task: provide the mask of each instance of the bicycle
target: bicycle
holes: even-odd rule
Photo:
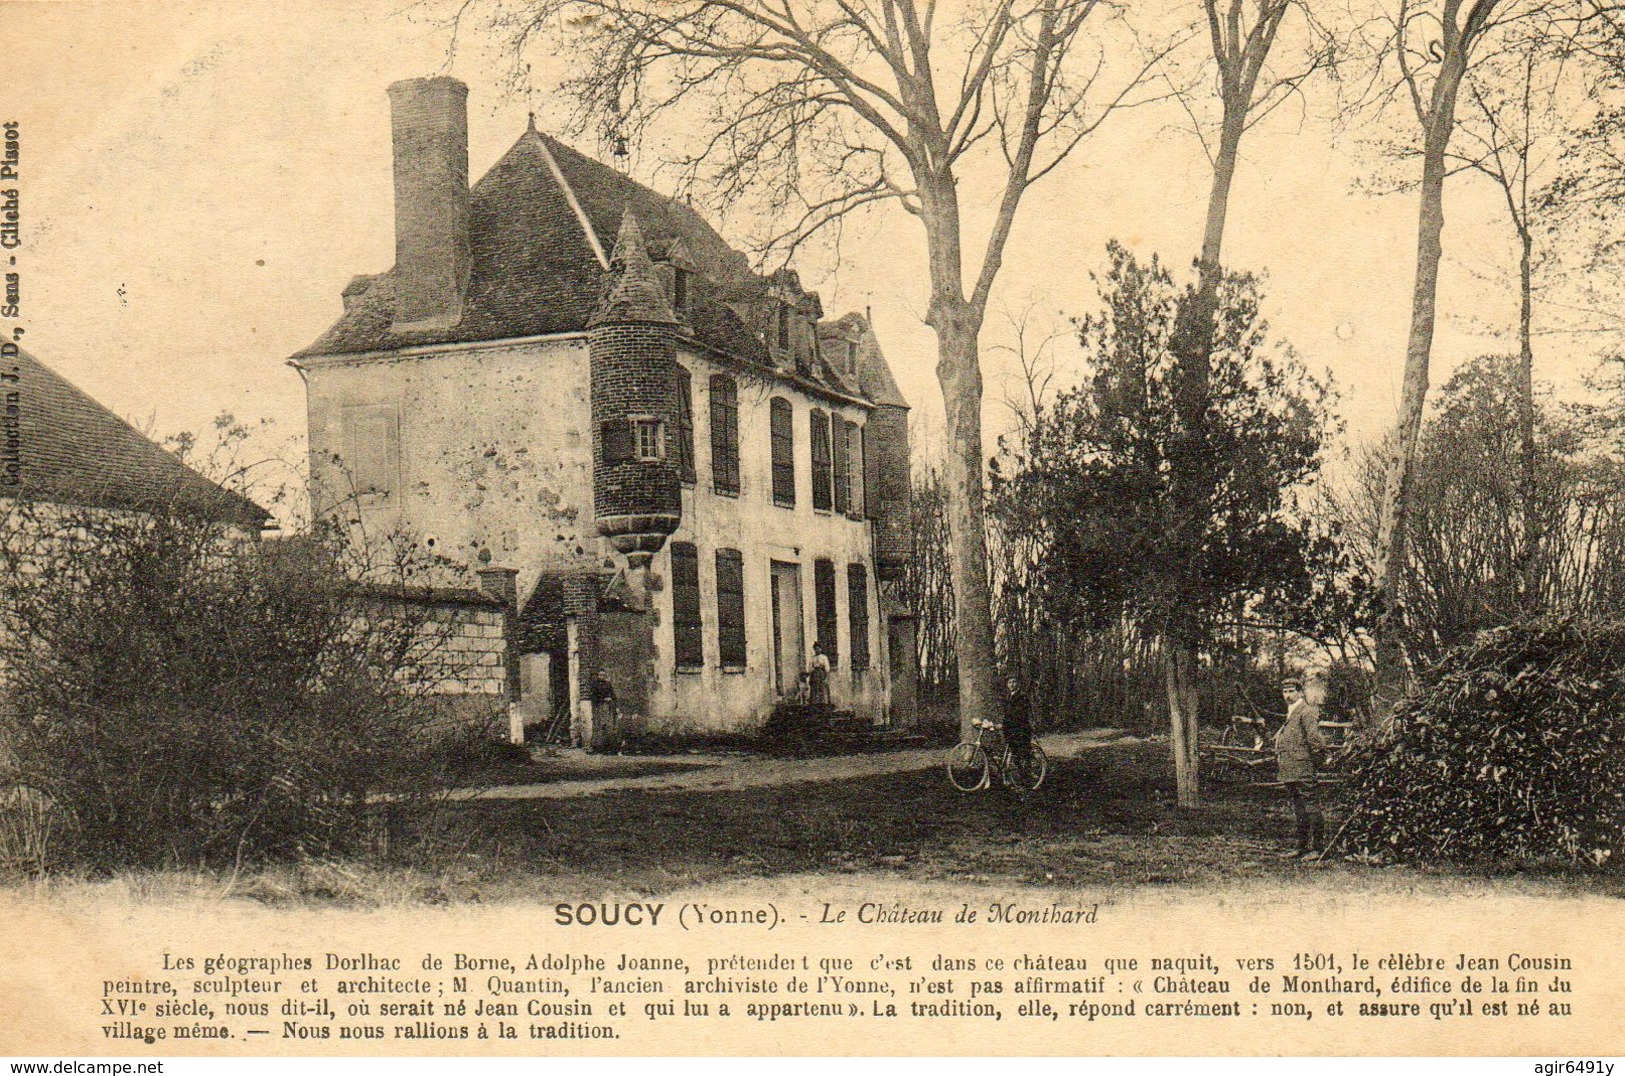
[[[945,766],[950,783],[959,791],[968,793],[990,788],[995,772],[1003,786],[1015,788],[1019,785],[1025,791],[1037,791],[1047,776],[1048,758],[1041,745],[1033,740],[1026,773],[1020,775],[1009,745],[1000,735],[1000,750],[994,755],[983,744],[984,735],[989,732],[1001,732],[1001,726],[989,720],[978,719],[973,721],[973,733],[970,740],[960,742],[948,752],[945,758]]]

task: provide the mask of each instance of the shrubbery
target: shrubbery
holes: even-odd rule
[[[108,869],[133,866],[220,865],[350,852],[376,837],[380,812],[434,791],[426,729],[434,720],[436,679],[457,672],[448,662],[431,660],[449,627],[406,604],[359,603],[344,543],[314,539],[259,543],[229,525],[173,511],[117,512],[15,503],[0,515],[0,721],[10,745],[0,785],[20,786],[51,807],[50,865]]]
[[[1625,625],[1550,624],[1496,629],[1449,653],[1398,710],[1391,725],[1353,748],[1349,764],[1357,804],[1344,833],[1343,846],[1386,859],[1444,859],[1462,862],[1493,860],[1618,867],[1625,837]]]

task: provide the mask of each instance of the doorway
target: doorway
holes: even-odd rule
[[[797,691],[804,662],[803,618],[799,564],[776,561],[770,563],[775,682],[777,693],[782,697]]]

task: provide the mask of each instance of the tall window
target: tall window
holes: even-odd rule
[[[829,417],[822,409],[814,408],[810,413],[812,484],[812,503],[814,508],[828,511],[831,506],[831,453]]]
[[[725,375],[713,375],[709,383],[710,413],[710,430],[714,489],[720,493],[738,494],[740,488],[739,459],[739,435],[737,387],[734,379]]]
[[[863,427],[855,422],[846,422],[845,427],[845,437],[847,442],[849,485],[849,514],[854,518],[862,519],[865,513],[865,471]]]
[[[772,492],[774,504],[792,508],[796,501],[794,452],[793,412],[789,400],[776,396],[770,402],[770,426],[772,465]]]
[[[672,543],[670,547],[672,583],[674,649],[675,663],[678,668],[698,668],[703,666],[703,643],[697,550],[692,543]]]
[[[677,373],[676,448],[676,462],[680,481],[692,484],[695,480],[693,412],[692,407],[692,378],[688,370],[679,367]]]
[[[837,414],[832,414],[831,418],[834,494],[833,504],[835,513],[846,513],[850,510],[851,480],[850,465],[848,448],[849,440],[848,431],[850,424]]]
[[[821,643],[832,667],[837,663],[837,640],[838,622],[836,604],[836,582],[833,562],[827,559],[816,559],[814,566],[815,612],[817,641]]]
[[[743,558],[739,550],[719,549],[716,554],[716,576],[719,661],[724,668],[744,668],[747,657],[743,581]]]
[[[870,663],[868,589],[866,569],[863,564],[850,564],[848,570],[850,653],[850,662],[853,670],[867,669]]]
[[[859,477],[856,481],[856,495],[854,499],[855,514],[861,518],[869,515],[870,494],[879,492],[871,488],[867,454],[866,425],[853,424],[852,430],[854,434],[853,465],[856,473]]]
[[[791,338],[790,330],[791,318],[791,310],[787,304],[780,301],[777,305],[776,326],[776,337],[778,349],[782,351],[789,351]]]

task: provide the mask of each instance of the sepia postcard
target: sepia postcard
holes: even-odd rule
[[[1085,0],[5,0],[0,17],[0,1055],[36,1059],[751,1056],[1528,1057],[1538,1072],[1607,1072],[1625,1049],[1625,632],[1621,227],[1625,212],[1625,17],[1603,0],[1183,0],[1128,6]]]

